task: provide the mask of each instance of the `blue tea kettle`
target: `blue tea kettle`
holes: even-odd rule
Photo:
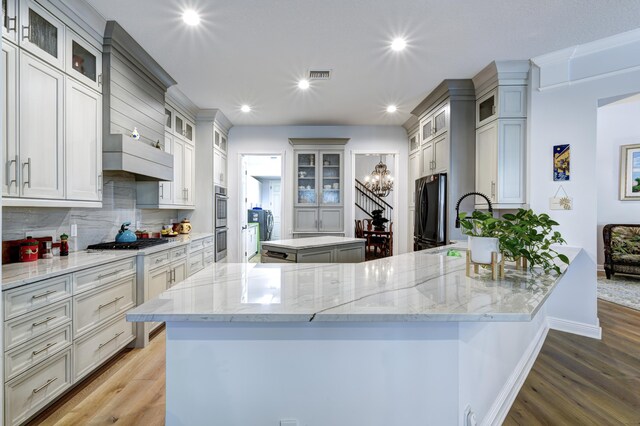
[[[118,243],[126,243],[135,242],[137,239],[135,233],[128,229],[130,222],[126,222],[121,225],[120,230],[116,236],[114,240]]]

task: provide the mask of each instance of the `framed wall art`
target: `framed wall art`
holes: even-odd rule
[[[625,145],[621,146],[620,175],[620,200],[625,201],[640,201],[640,144],[636,144],[632,145]]]
[[[557,145],[553,147],[553,181],[570,181],[570,144],[565,144],[563,145]]]

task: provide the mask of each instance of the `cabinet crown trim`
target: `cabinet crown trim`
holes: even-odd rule
[[[485,93],[484,92],[497,86],[518,85],[527,85],[529,76],[530,64],[530,60],[513,60],[509,61],[493,61],[477,74],[472,79],[477,96]]]
[[[289,141],[292,146],[309,145],[325,145],[329,146],[336,145],[346,145],[351,138],[289,138]]]
[[[421,117],[435,108],[448,98],[452,100],[471,100],[475,102],[475,90],[473,82],[471,79],[446,79],[441,83],[421,102],[411,112],[411,114],[417,117]]]

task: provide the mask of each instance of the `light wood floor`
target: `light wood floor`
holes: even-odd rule
[[[507,417],[504,425],[593,425],[640,424],[640,312],[599,300],[599,314],[604,338],[600,341],[550,330],[540,354]],[[142,350],[136,349],[125,352],[78,387],[69,395],[32,421],[31,425],[104,425],[108,424],[153,426],[164,424],[165,336],[163,330],[151,342],[148,348]]]

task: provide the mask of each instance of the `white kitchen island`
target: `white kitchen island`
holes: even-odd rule
[[[129,321],[166,321],[167,385],[166,425],[250,425],[254,426],[301,425],[467,425],[466,416],[475,416],[479,424],[499,424],[506,415],[552,324],[572,320],[564,308],[584,283],[587,257],[581,249],[564,248],[572,263],[560,277],[540,276],[508,269],[504,280],[491,281],[489,271],[474,278],[466,278],[464,258],[446,257],[446,249],[435,249],[356,264],[215,264],[126,314]]]
[[[286,262],[303,263],[352,263],[363,262],[365,259],[365,247],[366,239],[334,236],[320,236],[316,237],[310,237],[268,241],[261,242],[261,263],[282,263]]]

